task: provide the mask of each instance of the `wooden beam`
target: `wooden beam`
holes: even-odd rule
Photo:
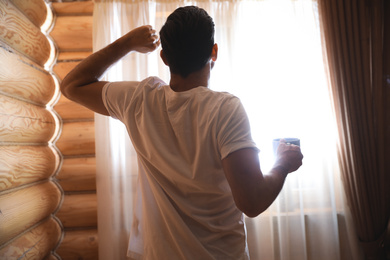
[[[41,105],[46,105],[52,98],[55,92],[55,85],[53,77],[46,71],[42,67],[38,67],[27,59],[19,55],[10,52],[5,49],[0,47],[0,93],[20,99],[24,101]]]
[[[0,0],[0,13],[2,14],[0,17],[0,40],[19,52],[26,56],[39,65],[43,66],[48,59],[50,55],[51,48],[48,40],[44,34],[16,7],[8,0]]]
[[[86,120],[93,121],[94,119],[94,112],[81,105],[70,100],[65,97],[66,96],[61,95],[61,96],[54,108],[64,122],[75,120]]]
[[[44,259],[44,257],[49,255],[51,251],[55,248],[60,239],[61,235],[61,228],[57,221],[51,218],[50,217],[48,220],[41,224],[14,240],[9,244],[4,247],[0,247],[0,259]],[[52,259],[58,259],[56,258],[49,258]]]
[[[0,95],[0,121],[3,127],[0,128],[0,142],[9,143],[47,143],[54,135],[56,127],[55,121],[53,116],[47,109],[40,107],[12,98]]]
[[[48,182],[36,185],[12,192],[4,194],[0,196],[0,208],[1,212],[0,217],[1,228],[0,245],[10,240],[29,228],[41,221],[53,213],[60,203],[61,193],[57,186],[51,182]]]
[[[68,2],[52,3],[52,6],[57,17],[62,16],[77,16],[81,15],[86,16],[92,16],[93,13],[94,3],[93,1],[80,1],[76,2],[72,1],[74,2]]]
[[[43,0],[11,0],[11,1],[17,8],[23,12],[25,16],[29,18],[30,21],[38,27],[39,27],[44,23],[47,16],[47,9],[45,4]]]
[[[56,215],[61,221],[64,227],[67,228],[92,227],[97,227],[97,198],[95,193],[93,194],[79,194],[65,195],[63,203],[60,209]]]
[[[60,160],[59,154],[53,149],[47,146],[0,146],[0,192],[9,189],[47,179],[54,174],[59,166]]]
[[[62,165],[61,169],[59,173],[56,177],[59,183],[65,192],[74,191],[96,191],[96,157],[82,157],[80,158],[65,158]]]
[[[72,61],[70,62],[58,62],[58,63],[54,65],[53,70],[56,74],[60,80],[63,80],[66,75],[75,67],[76,67],[79,62],[77,61]]]
[[[89,230],[66,231],[64,238],[58,249],[56,251],[59,256],[63,259],[74,260],[80,259],[87,260],[94,260],[98,259],[98,233],[96,229],[87,229]]]
[[[68,122],[63,124],[63,129],[61,135],[56,143],[57,148],[59,149],[64,156],[80,156],[91,155],[95,154],[95,136],[94,121],[82,121],[80,122]]]
[[[60,51],[92,51],[92,26],[93,20],[92,16],[61,16],[56,18],[56,22],[53,29],[50,34],[53,39],[56,43]]]
[[[58,63],[62,62],[75,61],[80,61],[92,54],[92,51],[80,52],[73,52],[70,51],[66,52],[60,52],[58,56],[57,61]]]

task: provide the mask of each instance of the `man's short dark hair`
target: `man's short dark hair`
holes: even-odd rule
[[[171,73],[181,75],[182,77],[186,77],[191,73],[199,70],[204,67],[209,60],[211,56],[212,49],[214,45],[214,38],[215,26],[213,20],[204,9],[194,6],[187,6],[176,9],[173,13],[169,15],[166,22],[160,31],[160,36],[163,53],[169,65]]]

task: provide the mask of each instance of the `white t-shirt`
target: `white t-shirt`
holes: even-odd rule
[[[135,210],[135,215],[130,238],[128,255],[137,259],[170,259],[225,259],[248,259],[246,240],[246,233],[243,213],[236,206],[223,170],[221,160],[234,151],[244,148],[257,148],[251,137],[248,119],[244,109],[238,98],[228,93],[213,91],[205,87],[199,87],[183,92],[175,92],[158,77],[151,77],[139,82],[128,82],[108,83],[103,89],[103,101],[111,116],[120,120],[125,124],[138,156],[139,169],[138,190],[138,200]]]

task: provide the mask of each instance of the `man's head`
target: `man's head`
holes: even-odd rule
[[[214,45],[214,23],[212,19],[205,10],[194,6],[179,7],[170,15],[168,17],[166,22],[160,31],[160,36],[162,47],[162,54],[164,57],[170,68],[171,73],[180,75],[185,78],[191,73],[202,69],[210,59],[212,50]]]

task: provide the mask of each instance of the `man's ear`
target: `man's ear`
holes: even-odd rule
[[[160,51],[160,56],[163,61],[165,65],[169,66],[169,65],[164,54],[163,50]]]
[[[215,43],[212,49],[211,57],[212,61],[216,62],[215,61],[217,60],[218,54],[218,45]]]

